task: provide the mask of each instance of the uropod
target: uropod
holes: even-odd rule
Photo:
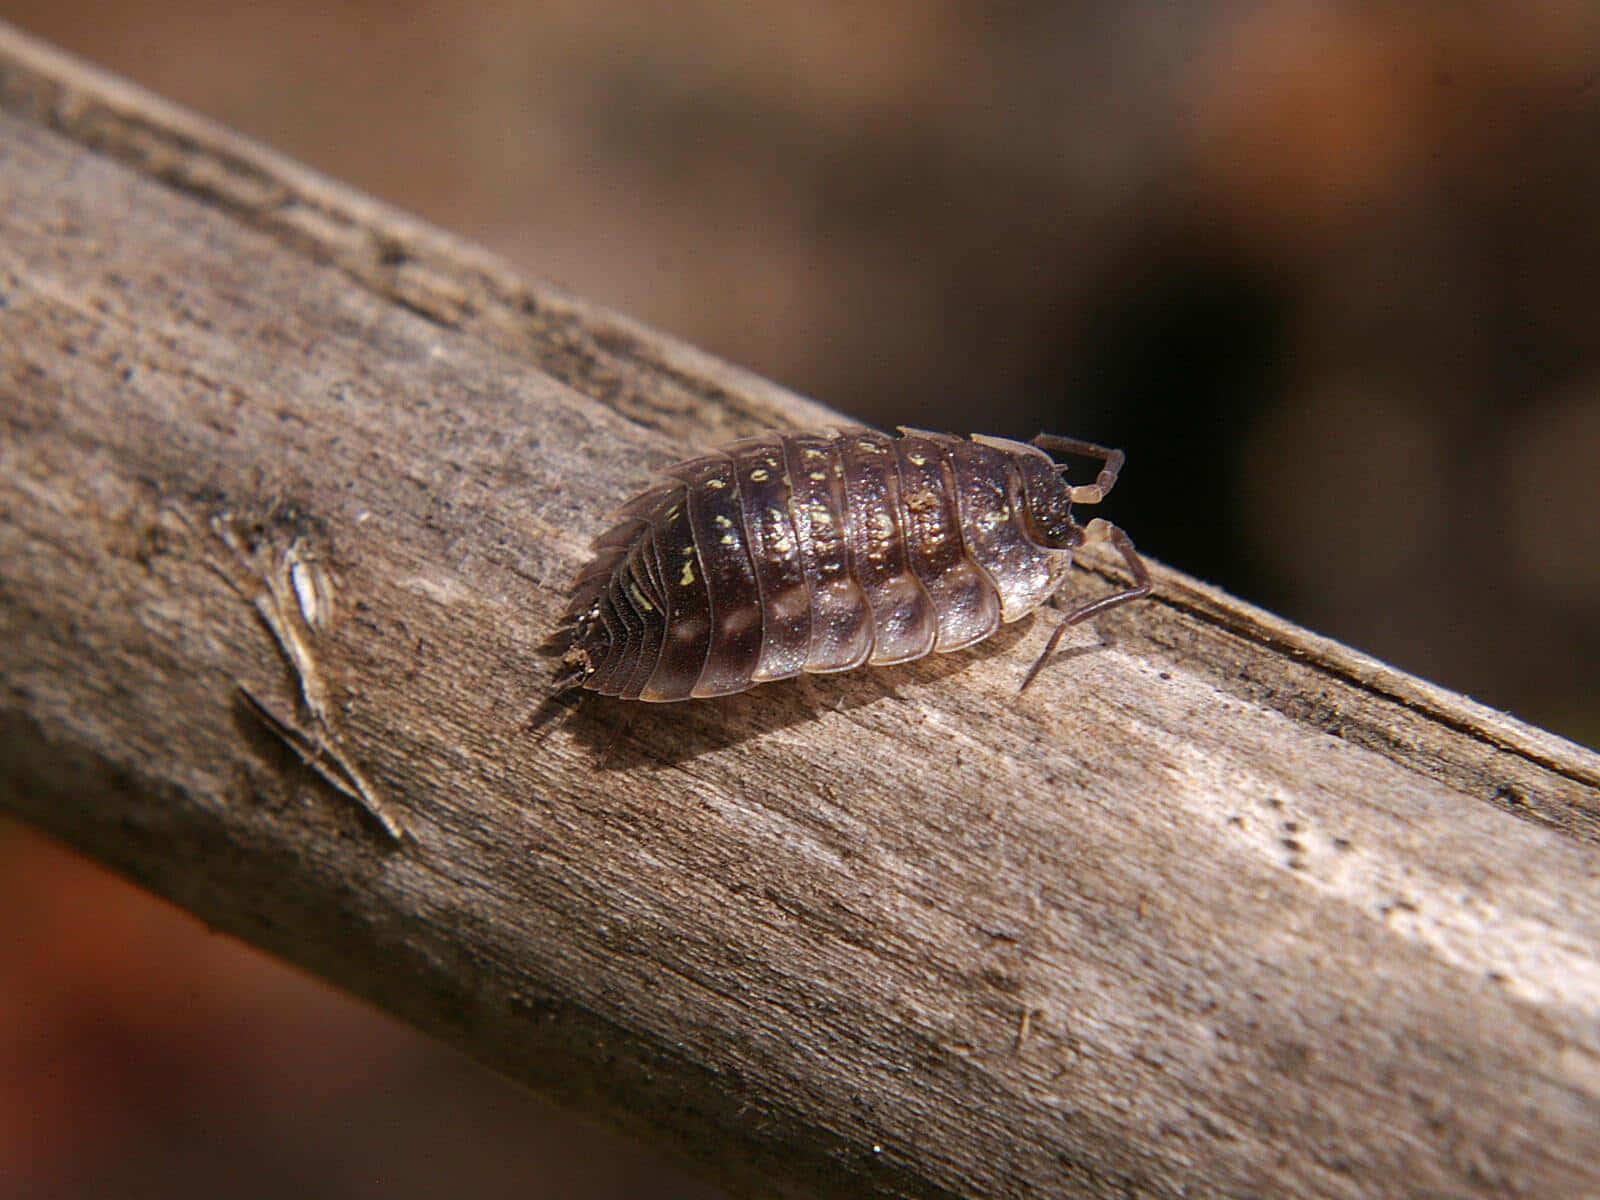
[[[575,581],[559,644],[564,650],[552,694],[580,689],[657,703],[723,695],[794,675],[900,663],[973,645],[1053,599],[1064,581],[1075,549],[1090,541],[1107,542],[1121,553],[1134,585],[1079,607],[1064,618],[1021,685],[1031,683],[1069,626],[1150,592],[1150,575],[1125,532],[1100,517],[1079,526],[1071,506],[1098,504],[1115,485],[1124,452],[1045,433],[1026,443],[979,435],[968,438],[901,427],[898,437],[862,427],[822,432],[773,432],[733,443],[666,469],[663,480],[624,504]],[[1094,483],[1070,485],[1060,454],[1100,462]]]

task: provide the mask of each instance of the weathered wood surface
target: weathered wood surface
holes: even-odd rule
[[[626,1129],[750,1195],[1021,1196],[1600,1195],[1600,765],[1595,756],[1162,571],[1156,599],[1107,615],[1020,699],[1015,686],[1048,630],[1036,620],[977,649],[900,668],[767,687],[722,701],[631,709],[594,698],[542,740],[525,732],[549,665],[537,652],[601,516],[673,457],[740,432],[830,419],[828,412],[571,298],[127,87],[3,32],[0,69],[0,804],[234,933],[369,998],[554,1098]],[[410,832],[393,842],[351,797],[365,789]]]

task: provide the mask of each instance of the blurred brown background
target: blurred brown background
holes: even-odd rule
[[[1127,447],[1131,462],[1108,510],[1148,552],[1393,662],[1592,745],[1600,743],[1600,10],[1588,0],[1380,5],[1221,0],[979,3],[975,0],[642,3],[452,0],[315,2],[0,0],[0,16],[598,299],[867,420],[1028,436],[1041,427]],[[248,954],[16,831],[0,838],[0,1196],[304,1196],[707,1196],[343,999]]]

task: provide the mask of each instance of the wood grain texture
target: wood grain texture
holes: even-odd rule
[[[1015,690],[1048,625],[1027,621],[972,651],[689,704],[640,709],[592,697],[543,739],[526,732],[550,666],[537,652],[603,516],[668,461],[736,434],[837,419],[824,410],[560,292],[8,31],[0,46],[0,804],[232,932],[361,994],[565,1104],[627,1129],[745,1194],[795,1196],[1574,1196],[1600,1193],[1600,767],[1594,755],[1298,629],[1167,570],[1153,599],[1096,620],[1024,696]],[[395,842],[359,807],[350,771],[409,832]]]

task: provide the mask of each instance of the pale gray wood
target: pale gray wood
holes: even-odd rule
[[[1023,697],[1015,690],[1049,623],[1027,622],[977,649],[900,668],[770,686],[726,700],[638,708],[592,699],[543,739],[526,731],[549,667],[537,652],[602,516],[672,458],[760,426],[834,420],[828,412],[554,289],[9,31],[0,41],[0,804],[230,931],[365,996],[563,1103],[623,1127],[747,1195],[1020,1196],[1600,1195],[1600,763],[1593,755],[1162,570],[1156,598],[1097,620]],[[396,842],[359,806],[363,795],[410,832]]]

